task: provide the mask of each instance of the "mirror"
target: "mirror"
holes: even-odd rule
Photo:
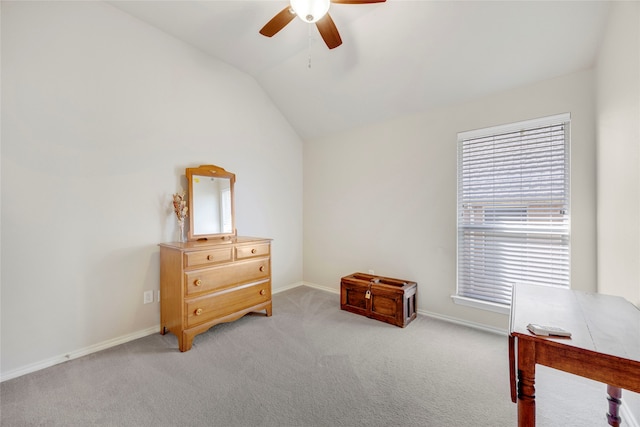
[[[199,240],[215,238],[228,238],[235,236],[234,193],[235,174],[228,172],[222,168],[212,165],[202,165],[197,168],[186,168],[186,174],[188,185],[188,213],[189,221],[188,240]]]

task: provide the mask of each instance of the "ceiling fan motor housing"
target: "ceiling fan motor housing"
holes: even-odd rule
[[[291,7],[299,18],[305,22],[312,23],[316,22],[324,16],[326,15],[330,7],[330,0],[290,0]]]

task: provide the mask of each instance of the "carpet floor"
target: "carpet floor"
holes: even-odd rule
[[[511,402],[509,388],[507,337],[421,316],[403,329],[340,310],[338,295],[306,287],[300,287],[273,295],[273,317],[253,313],[231,323],[218,325],[195,338],[192,351],[179,353],[175,336],[156,334],[17,378],[0,383],[0,425],[5,426],[202,426],[238,427],[251,426],[370,426],[466,426],[509,427],[517,425],[516,405]],[[538,367],[536,381],[538,426],[606,426],[606,386],[601,384],[543,367]]]

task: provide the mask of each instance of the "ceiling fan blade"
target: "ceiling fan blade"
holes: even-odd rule
[[[294,12],[289,8],[291,7],[287,7],[277,14],[268,22],[264,26],[259,32],[261,34],[268,37],[271,37],[277,33],[289,23],[296,16]]]
[[[316,25],[323,39],[327,45],[329,49],[335,48],[342,44],[342,41],[336,26],[334,22],[328,13],[325,16],[316,22]]]
[[[331,0],[332,3],[341,4],[360,4],[379,3],[384,2],[387,0]]]

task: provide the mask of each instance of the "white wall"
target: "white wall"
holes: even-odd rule
[[[598,160],[598,291],[622,296],[640,306],[640,2],[616,2],[611,12],[604,39],[600,50],[597,67],[597,114],[598,136],[597,150]]]
[[[597,62],[597,166],[598,170],[597,203],[598,214],[597,229],[598,250],[597,255],[598,291],[606,294],[619,295],[640,306],[640,2],[615,2],[612,8]],[[640,422],[640,394],[623,391],[623,419],[631,417]]]
[[[595,144],[593,71],[585,71],[458,105],[437,109],[305,143],[304,158],[304,281],[338,290],[340,277],[353,272],[373,269],[377,274],[418,281],[418,309],[443,316],[505,330],[507,326],[507,316],[453,304],[451,297],[456,291],[456,136],[458,132],[567,112],[571,113],[571,122],[572,288],[592,291],[596,290],[595,205]]]
[[[240,234],[274,238],[272,267],[274,290],[302,281],[302,147],[300,139],[252,78],[101,2],[2,2],[2,35],[1,260],[1,372],[3,379],[113,340],[159,329],[159,303],[143,305],[142,291],[159,289],[159,242],[176,239],[176,225],[170,205],[171,194],[186,186],[183,169],[201,164],[217,164],[237,174],[236,193],[237,228]]]

